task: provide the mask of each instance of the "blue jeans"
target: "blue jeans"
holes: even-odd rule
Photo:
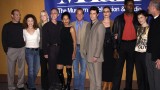
[[[25,55],[28,67],[28,80],[27,81],[29,90],[30,89],[35,88],[35,83],[38,72],[40,67],[40,63],[39,50],[27,49],[26,47],[25,54],[27,55]]]
[[[84,87],[85,84],[86,72],[86,60],[85,59],[81,57],[80,48],[80,46],[77,46],[76,57],[76,58],[73,62],[74,76],[74,89],[83,90],[84,90],[85,85]],[[80,63],[80,68],[81,68],[79,72],[79,65]]]

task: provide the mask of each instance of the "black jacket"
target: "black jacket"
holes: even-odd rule
[[[120,44],[122,39],[122,35],[124,30],[125,22],[124,17],[124,13],[120,15],[115,18],[114,23],[112,28],[112,32],[115,34],[119,34],[118,35],[117,41],[116,39],[114,43],[114,48],[119,49]],[[137,17],[136,13],[134,13],[133,22],[136,32],[137,31],[138,23]]]
[[[150,28],[148,34],[147,50],[147,52],[151,53],[152,55],[152,60],[155,61],[158,59],[160,59],[160,14],[156,19],[152,18],[150,22]]]

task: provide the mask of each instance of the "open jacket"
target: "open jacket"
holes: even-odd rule
[[[124,17],[124,13],[120,15],[115,18],[114,23],[112,28],[112,32],[115,34],[118,34],[118,37],[116,41],[115,39],[114,46],[117,50],[118,49],[119,49],[120,44],[121,42],[124,29],[125,23]],[[137,33],[138,23],[137,16],[135,12],[134,15],[133,20],[133,24],[135,28],[135,29]]]

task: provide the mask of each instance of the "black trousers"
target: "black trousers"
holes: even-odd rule
[[[45,90],[47,90],[49,88],[48,85],[48,59],[44,58],[43,50],[41,48],[40,50],[40,56],[41,70],[41,88]]]
[[[146,58],[146,53],[135,52],[135,60],[136,72],[137,76],[138,90],[149,90],[148,76],[147,73]]]
[[[59,82],[57,71],[57,63],[59,55],[59,52],[60,46],[51,45],[51,47],[50,45],[48,52],[49,50],[48,55],[48,71],[49,83],[49,87],[55,87]]]
[[[132,42],[128,41],[122,41],[120,47],[118,51],[119,55],[119,59],[117,60],[117,64],[115,70],[113,81],[113,88],[111,89],[116,90],[120,90],[120,86],[122,75],[124,64],[126,60],[126,79],[125,86],[125,90],[131,90],[132,88],[132,79],[133,75],[134,63],[134,50],[136,41],[130,41]]]

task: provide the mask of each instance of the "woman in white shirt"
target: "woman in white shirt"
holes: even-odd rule
[[[24,18],[23,22],[25,29],[24,27],[23,34],[24,40],[26,44],[25,48],[26,46],[26,48],[25,52],[27,65],[28,65],[28,75],[27,86],[29,90],[36,90],[35,83],[36,79],[40,66],[39,48],[40,36],[40,31],[38,27],[37,21],[35,16],[31,14],[27,14]]]

